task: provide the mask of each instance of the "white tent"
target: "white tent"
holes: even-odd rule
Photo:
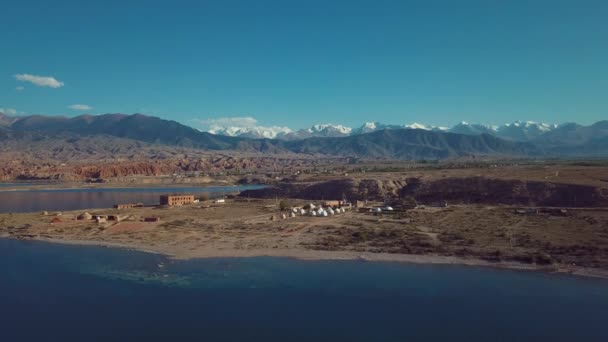
[[[311,211],[310,214],[312,216],[316,216],[317,215],[315,211]]]
[[[300,209],[300,213],[299,211],[300,215],[305,215],[306,213],[307,212],[303,209]]]
[[[92,215],[90,213],[86,212],[84,213],[83,213],[79,215],[78,215],[77,219],[80,220],[90,220],[92,219]]]
[[[329,214],[325,211],[323,211],[322,214],[322,216],[327,217],[328,215]]]
[[[327,213],[331,215],[334,215],[335,212],[334,211],[332,208],[328,208]]]

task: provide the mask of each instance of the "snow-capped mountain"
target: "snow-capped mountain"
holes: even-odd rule
[[[411,124],[401,125],[388,124],[384,124],[377,122],[366,122],[360,127],[354,130],[353,131],[352,135],[369,133],[380,130],[389,129],[419,129],[437,131],[444,131],[449,128],[443,127],[426,125],[415,122]]]
[[[331,133],[335,132],[335,133],[347,135],[351,133],[352,129],[352,128],[345,126],[341,125],[327,124],[320,124],[310,127],[312,128],[307,129],[308,132],[313,133],[327,132]]]
[[[258,138],[279,139],[292,132],[292,130],[287,127],[274,126],[270,127],[259,126],[245,127],[222,127],[216,126],[209,129],[208,132],[213,134],[220,135],[230,136],[235,137],[254,138]]]
[[[387,124],[383,124],[378,122],[367,122],[360,126],[360,127],[353,130],[352,135],[355,135],[369,133],[380,130],[389,129],[401,129],[405,126]]]
[[[318,124],[306,129],[302,129],[285,135],[283,138],[289,140],[295,140],[308,138],[313,137],[339,137],[348,136],[352,134],[352,128],[342,125],[329,124]]]
[[[485,134],[489,134],[494,135],[497,131],[498,127],[496,126],[480,124],[473,124],[462,121],[451,128],[447,131],[454,133],[472,135]]]
[[[523,141],[535,139],[548,132],[553,130],[559,126],[555,124],[538,123],[531,121],[522,122],[517,120],[516,122],[499,126],[496,131],[496,136],[505,139]]]
[[[404,125],[403,128],[414,129],[420,129],[434,131],[448,131],[449,129],[448,127],[440,126],[426,125],[414,122],[415,123]]]
[[[500,125],[490,125],[474,123],[468,123],[463,121],[450,128],[442,126],[427,125],[415,122],[410,124],[401,125],[391,124],[385,124],[378,122],[367,122],[357,128],[353,128],[338,124],[317,124],[305,129],[293,131],[287,127],[274,126],[270,127],[257,126],[239,127],[214,127],[208,131],[214,134],[252,138],[264,138],[294,140],[316,137],[340,137],[364,134],[387,129],[415,129],[447,132],[471,135],[489,134],[504,139],[516,141],[531,141],[559,127],[555,124],[540,123],[531,121],[517,121]]]
[[[489,134],[504,139],[518,141],[529,141],[537,138],[544,134],[553,130],[559,126],[555,124],[539,123],[531,121],[515,121],[516,122],[504,124],[499,126],[479,124],[471,124],[466,122],[462,122],[449,129],[449,131],[454,133],[474,135],[483,134]]]

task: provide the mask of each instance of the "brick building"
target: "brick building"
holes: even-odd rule
[[[172,195],[161,195],[160,198],[160,204],[163,205],[175,206],[178,205],[184,205],[194,203],[194,195],[176,194]]]

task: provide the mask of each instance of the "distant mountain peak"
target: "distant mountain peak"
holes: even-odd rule
[[[286,127],[271,127],[263,129],[256,127],[222,127],[210,129],[209,132],[215,134],[253,138],[259,137],[289,140],[295,140],[316,137],[339,137],[364,134],[387,129],[414,129],[431,131],[448,132],[471,135],[488,134],[508,140],[523,141],[529,141],[537,138],[541,135],[556,129],[559,125],[543,123],[532,121],[516,121],[498,126],[463,121],[451,127],[428,125],[418,122],[401,125],[381,123],[377,121],[367,121],[357,128],[353,128],[339,124],[328,123],[316,124],[308,128],[292,131]]]
[[[361,126],[363,127],[371,129],[377,129],[375,128],[379,125],[382,125],[377,122],[366,122]]]
[[[329,123],[325,123],[327,124],[317,124],[312,126],[311,128],[307,129],[307,131],[311,133],[327,131],[334,131],[343,134],[347,135],[351,133],[353,128],[342,125]]]
[[[420,129],[429,130],[429,129],[426,125],[415,122],[414,123],[407,125],[404,126],[404,127],[412,129]]]
[[[208,130],[209,133],[217,135],[221,135],[233,137],[259,138],[263,138],[272,139],[279,138],[283,136],[292,132],[292,130],[287,127],[272,126],[272,127],[257,126],[249,127],[234,127],[236,126],[224,127],[214,126]]]

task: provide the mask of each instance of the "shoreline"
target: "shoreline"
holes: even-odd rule
[[[565,213],[552,211],[528,213],[509,206],[454,205],[444,208],[420,208],[401,213],[374,214],[357,210],[321,217],[303,214],[287,215],[275,200],[234,198],[217,205],[211,202],[173,207],[155,206],[121,209],[105,208],[91,212],[108,216],[106,220],[97,221],[85,217],[82,210],[65,211],[60,214],[30,213],[0,214],[0,236],[18,239],[113,247],[162,254],[175,259],[272,256],[314,260],[355,260],[474,266],[578,275],[608,279],[608,237],[606,229],[608,211],[570,209]],[[311,204],[308,200],[289,199],[289,205],[295,208]]]
[[[98,189],[107,189],[111,190],[122,189],[137,189],[156,188],[160,189],[167,188],[192,188],[233,187],[262,186],[261,187],[269,186],[264,184],[248,184],[224,183],[186,183],[164,184],[159,183],[155,184],[142,184],[120,183],[116,183],[112,185],[96,186],[74,186],[74,185],[65,187],[61,186],[51,187],[47,185],[21,185],[14,187],[0,187],[0,192],[17,192],[40,191],[54,191],[75,190]]]
[[[292,258],[302,260],[318,261],[325,260],[356,260],[372,262],[395,262],[408,264],[469,266],[518,271],[537,272],[548,274],[558,274],[608,280],[608,270],[596,269],[573,266],[561,265],[539,266],[535,264],[528,264],[513,262],[491,262],[480,259],[424,254],[404,254],[317,250],[299,249],[217,249],[207,248],[187,251],[179,248],[151,248],[147,246],[122,243],[106,242],[90,240],[71,240],[43,237],[26,238],[0,234],[0,238],[27,241],[34,241],[59,244],[83,246],[93,246],[107,248],[117,248],[146,253],[162,255],[175,260],[184,260],[218,258],[276,257]]]

